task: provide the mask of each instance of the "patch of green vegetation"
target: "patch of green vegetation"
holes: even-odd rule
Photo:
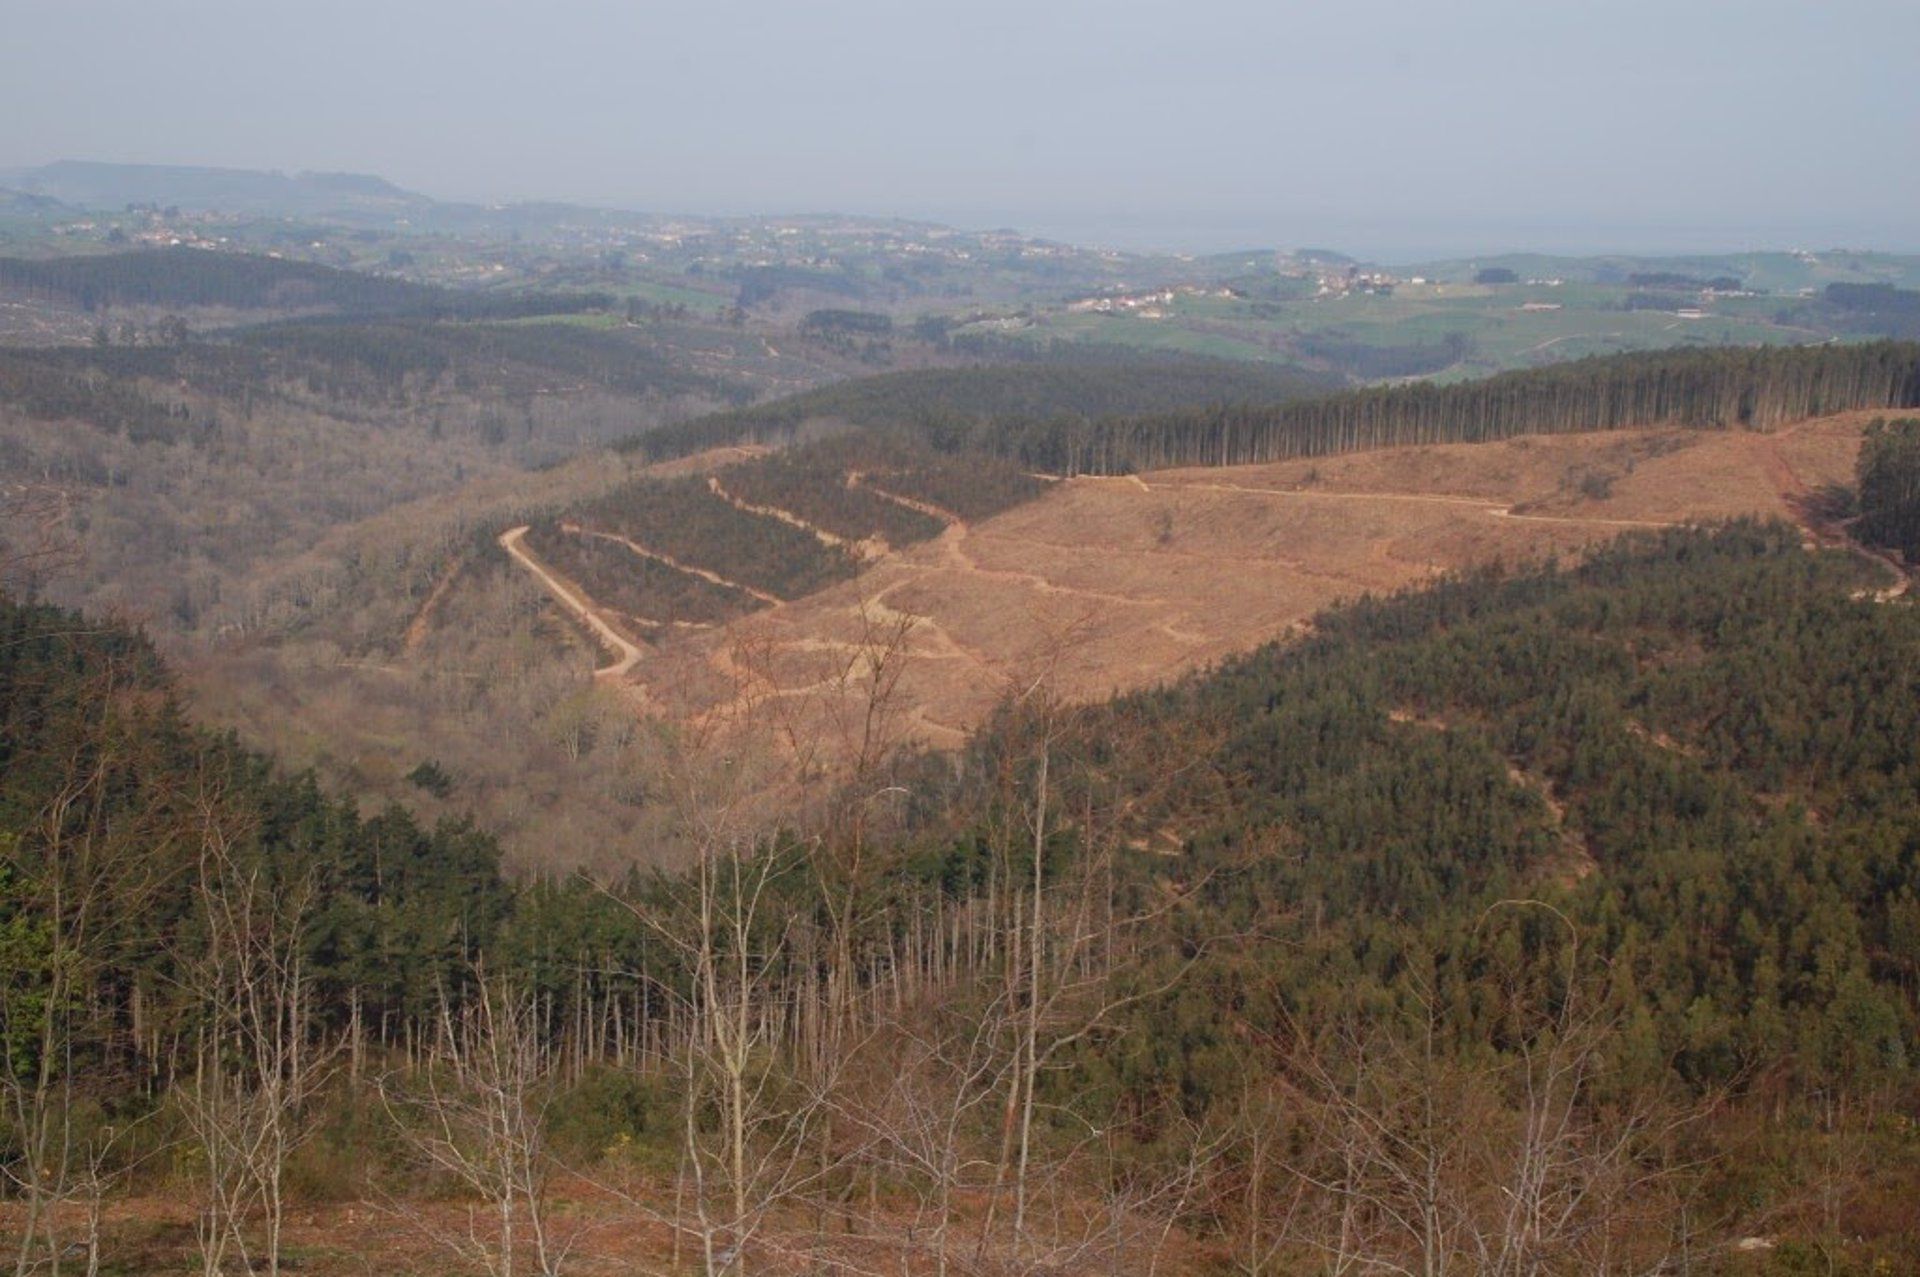
[[[684,307],[687,311],[702,314],[711,313],[714,309],[732,306],[735,294],[730,290],[709,290],[696,288],[683,282],[643,278],[621,289],[623,296],[653,307]]]
[[[613,533],[686,566],[705,569],[726,580],[783,599],[793,599],[854,575],[859,563],[849,552],[827,545],[810,533],[775,517],[744,511],[712,491],[704,478],[637,481],[592,502],[565,520],[591,532]],[[654,619],[696,619],[691,617],[661,617],[641,610]],[[590,580],[582,582],[597,595]]]
[[[744,592],[717,585],[697,575],[642,555],[620,542],[593,534],[596,529],[565,530],[549,522],[532,526],[525,543],[548,568],[585,589],[597,606],[613,609],[639,622],[682,622],[714,625],[757,609],[762,603]]]
[[[1292,356],[1260,340],[1256,332],[1244,331],[1223,332],[1203,330],[1176,322],[1136,317],[1086,315],[1048,317],[1035,334],[1044,339],[1062,338],[1128,347],[1149,354],[1179,354],[1221,360],[1292,363]]]
[[[863,436],[842,436],[826,444],[788,450],[730,469],[720,479],[727,494],[749,504],[781,510],[842,539],[858,542],[877,537],[895,547],[927,540],[943,531],[943,521],[884,497],[852,481],[860,471],[859,448]]]

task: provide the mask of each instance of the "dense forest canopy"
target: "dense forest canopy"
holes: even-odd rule
[[[1906,289],[1886,284],[1857,284],[1835,283],[1827,286],[1820,298],[1827,315],[1842,331],[1871,333],[1909,340],[1920,339],[1920,290]]]
[[[165,671],[143,637],[57,609],[8,601],[0,603],[0,783],[0,927],[22,928],[10,999],[0,1006],[0,1029],[16,1067],[39,1065],[23,1027],[23,992],[56,977],[84,981],[89,1002],[108,996],[116,1005],[75,1047],[74,1067],[140,1076],[159,1064],[175,1069],[191,1043],[167,1009],[192,992],[183,946],[190,941],[195,849],[187,830],[214,821],[230,840],[233,854],[282,883],[307,882],[316,896],[306,935],[309,967],[318,989],[357,990],[363,1014],[397,1032],[405,1018],[429,1015],[441,990],[462,985],[472,953],[489,945],[511,902],[492,838],[458,821],[423,830],[398,807],[364,820],[351,802],[324,795],[310,776],[285,776],[267,759],[184,722]],[[82,928],[99,948],[86,954],[46,947],[73,942],[68,927]],[[337,1028],[350,1008],[339,1003],[324,1014]]]
[[[1391,344],[1384,344],[1351,338],[1336,328],[1321,332],[1301,335],[1295,345],[1302,354],[1321,360],[1363,379],[1399,378],[1429,375],[1451,367],[1474,353],[1473,339],[1463,333],[1451,333],[1438,340]]]
[[[429,383],[449,375],[458,389],[496,388],[523,393],[529,390],[570,388],[583,383],[618,393],[698,393],[737,403],[749,394],[743,386],[720,376],[685,367],[641,335],[590,330],[558,322],[494,323],[453,323],[414,319],[269,324],[240,334],[235,344],[268,353],[285,364],[291,376],[317,366],[320,385],[337,385],[344,394],[367,393],[366,387],[399,388],[411,377]]]
[[[1868,541],[1898,549],[1911,562],[1920,561],[1920,419],[1909,418],[1873,423],[1866,435],[1858,463],[1859,532]]]

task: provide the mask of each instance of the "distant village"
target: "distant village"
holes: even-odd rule
[[[1150,320],[1165,319],[1176,299],[1182,297],[1207,297],[1230,298],[1242,296],[1237,290],[1227,286],[1208,287],[1197,285],[1183,285],[1154,291],[1082,298],[1068,302],[1066,309],[1069,314],[1121,315]]]

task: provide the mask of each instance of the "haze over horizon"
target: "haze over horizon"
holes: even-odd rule
[[[1645,0],[1580,8],[1496,1],[1441,7],[1400,0],[1364,0],[1340,10],[1203,0],[1170,17],[1157,5],[1060,0],[1037,8],[999,0],[933,16],[863,0],[791,8],[737,0],[694,10],[577,0],[543,6],[340,3],[324,16],[227,0],[151,5],[105,2],[28,8],[0,56],[0,111],[22,123],[0,141],[0,169],[64,159],[374,173],[437,198],[483,201],[560,200],[651,211],[726,214],[833,211],[998,226],[1109,247],[1196,251],[1315,244],[1392,261],[1508,250],[1673,252],[1845,247],[1920,251],[1920,172],[1912,163],[1920,90],[1904,59],[1920,39],[1920,7],[1889,1],[1658,4]]]

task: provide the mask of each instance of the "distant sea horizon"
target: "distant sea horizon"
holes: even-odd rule
[[[1007,209],[955,210],[901,210],[901,216],[944,223],[968,230],[1006,229],[1079,246],[1132,252],[1203,255],[1241,250],[1329,249],[1368,262],[1397,265],[1524,253],[1560,256],[1691,256],[1773,251],[1870,251],[1903,254],[1920,253],[1920,238],[1913,227],[1797,223],[1712,226],[1538,221],[1505,224],[1346,218],[1324,214],[1096,213]]]
[[[1643,220],[1619,217],[1421,215],[1416,200],[1387,214],[1346,214],[1324,210],[1263,210],[1091,209],[926,201],[887,209],[829,200],[793,200],[786,207],[699,207],[672,198],[559,195],[436,192],[428,198],[480,204],[564,203],[644,214],[725,217],[775,217],[805,213],[904,218],[973,231],[1004,229],[1081,247],[1129,252],[1200,256],[1237,251],[1285,251],[1316,247],[1388,267],[1517,254],[1560,256],[1711,256],[1757,252],[1845,250],[1920,256],[1920,221],[1889,221],[1873,213],[1864,218],[1786,216],[1723,221]],[[306,171],[82,160],[87,165],[259,175]],[[0,163],[0,178],[20,178],[43,166]],[[402,178],[402,190],[422,189]]]

